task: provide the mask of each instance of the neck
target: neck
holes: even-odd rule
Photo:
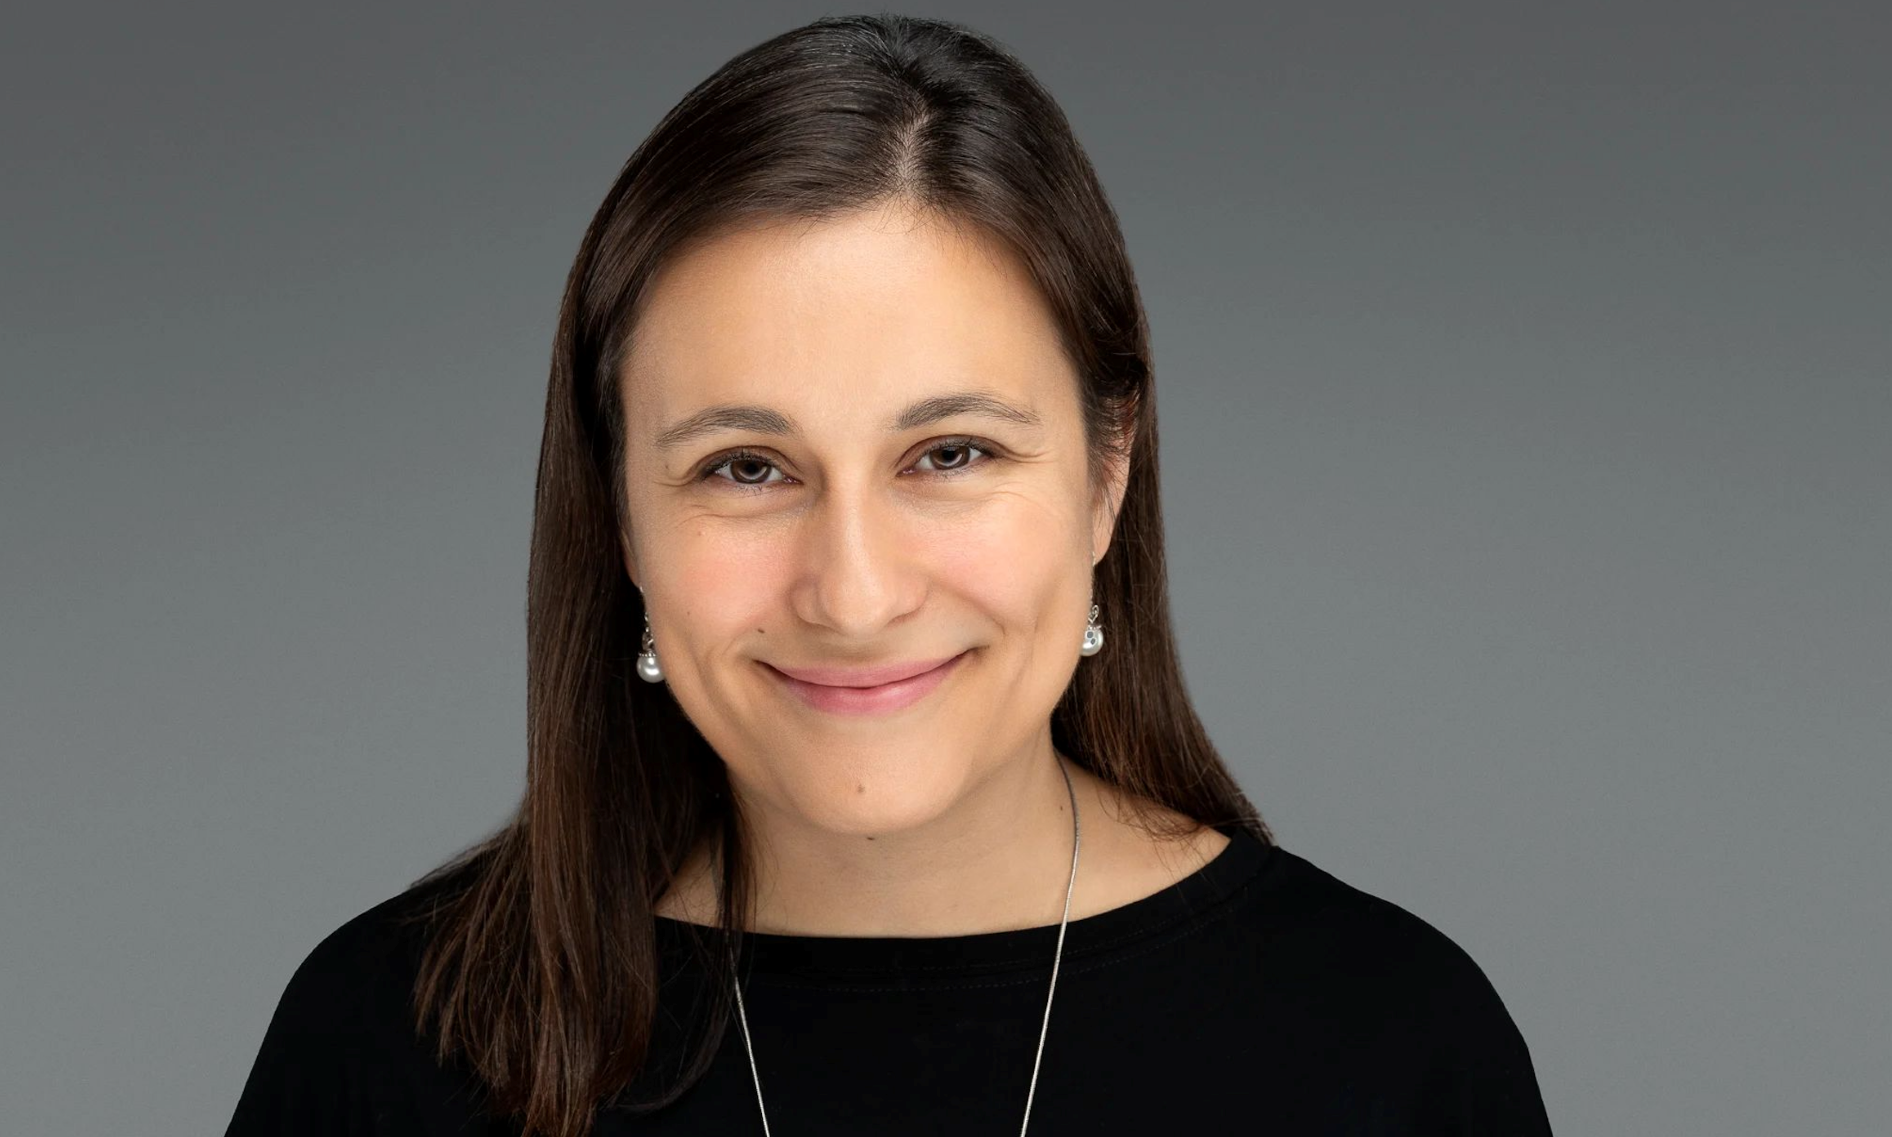
[[[826,830],[798,814],[743,797],[757,900],[750,931],[789,935],[863,937],[935,937],[973,934],[1057,924],[1064,914],[1067,883],[1072,882],[1073,790],[1083,827],[1080,863],[1071,897],[1071,918],[1111,905],[1092,883],[1110,858],[1121,822],[1111,812],[1107,785],[1052,749],[1048,733],[1030,755],[1005,764],[946,812],[917,827],[867,835]],[[715,923],[718,873],[706,849],[693,858],[678,886],[658,905],[657,913],[702,924]]]
[[[766,809],[751,810],[757,901],[754,930],[779,934],[845,936],[948,936],[1058,923],[1071,873],[1073,827],[1071,795],[1060,767],[1073,768],[1051,746],[1048,735],[1026,755],[1006,763],[944,813],[917,827],[871,834],[838,833],[810,824],[803,816]]]
[[[1035,756],[1008,763],[949,810],[921,827],[868,835],[825,830],[792,811],[772,810],[742,794],[757,898],[749,932],[835,937],[946,937],[1055,925],[1063,918],[1072,860],[1071,796],[1059,767],[1070,774],[1082,825],[1080,860],[1070,896],[1069,918],[1074,921],[1118,907],[1172,885],[1220,854],[1230,840],[1215,829],[1119,790],[1053,750],[1046,732]],[[710,839],[702,842],[654,909],[659,916],[704,925],[718,924],[720,878]],[[1144,821],[1154,821],[1170,835],[1155,836]]]

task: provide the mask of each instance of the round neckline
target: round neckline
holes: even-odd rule
[[[739,967],[745,975],[782,977],[965,976],[1027,968],[1049,970],[1057,948],[1058,922],[1026,928],[932,937],[807,935],[749,932],[740,937]],[[1230,840],[1214,857],[1185,877],[1153,893],[1108,910],[1072,920],[1065,926],[1064,959],[1101,953],[1162,932],[1222,904],[1258,872],[1273,849],[1235,822],[1214,826]],[[702,926],[664,916],[655,917],[659,942],[676,948],[700,933]]]

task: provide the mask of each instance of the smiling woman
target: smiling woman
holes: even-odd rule
[[[1069,843],[1049,712],[1071,680],[1094,595],[1092,568],[1106,555],[1125,485],[1121,455],[1107,454],[1094,486],[1077,373],[1062,349],[1056,315],[1017,259],[973,229],[934,222],[910,198],[896,198],[813,225],[732,225],[663,264],[646,285],[634,342],[618,376],[624,440],[622,541],[626,576],[642,590],[652,641],[675,699],[720,758],[747,814],[749,840],[774,854],[752,919],[756,927],[831,931],[961,932],[1027,924],[1046,902],[1033,872]],[[1080,911],[1104,878],[1091,876],[1079,896]],[[980,389],[949,386],[976,374]]]
[[[566,286],[550,380],[530,569],[528,789],[506,827],[319,943],[289,983],[237,1109],[230,1133],[765,1133],[1009,1132],[1169,1132],[1186,1125],[1291,1133],[1548,1132],[1527,1049],[1480,968],[1432,926],[1280,849],[1212,744],[1185,692],[1167,605],[1152,369],[1145,321],[1115,216],[1061,112],[1023,66],[987,38],[946,22],[889,16],[821,19],[740,54],[688,95],[630,158],[587,231]]]

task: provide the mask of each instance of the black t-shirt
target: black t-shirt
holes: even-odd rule
[[[1484,972],[1453,940],[1407,910],[1344,883],[1297,855],[1228,825],[1229,845],[1208,864],[1164,891],[1068,924],[1029,1122],[1029,1135],[1206,1132],[1261,1135],[1548,1134],[1550,1129],[1526,1043]],[[1052,926],[940,938],[745,936],[743,993],[770,1129],[774,1135],[1013,1134],[1023,1119],[1059,928]],[[519,1129],[480,1112],[477,1084],[457,1062],[441,1067],[409,1027],[407,999],[420,953],[419,929],[395,923],[426,886],[386,900],[344,924],[314,947],[286,985],[226,1135],[502,1135]],[[760,1134],[763,1129],[742,1030],[732,1014],[713,1067],[690,1091],[662,1111],[640,1115],[608,1105],[598,1111],[595,1134]],[[664,1022],[685,1022],[706,988],[682,923],[658,919]],[[662,1074],[660,1057],[632,1089]]]

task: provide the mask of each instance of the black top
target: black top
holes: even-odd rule
[[[1549,1134],[1529,1049],[1484,972],[1453,940],[1405,909],[1347,885],[1299,856],[1229,825],[1230,844],[1207,865],[1165,890],[1112,910],[1069,922],[1030,1118],[1030,1135],[1211,1132],[1266,1135]],[[745,936],[743,991],[771,1133],[778,1137],[814,1134],[1016,1135],[1023,1116],[1059,928],[1052,926],[940,938]],[[297,969],[276,1007],[227,1135],[503,1135],[519,1129],[479,1112],[476,1084],[457,1063],[442,1069],[409,1030],[406,1003],[418,958],[419,930],[392,921],[419,893],[413,888],[353,918],[322,940]],[[713,1068],[665,1111],[640,1116],[608,1104],[598,1112],[595,1134],[759,1134],[763,1131],[742,1030],[732,1015]],[[687,949],[688,926],[659,918],[667,1022],[687,1021],[704,978]]]

